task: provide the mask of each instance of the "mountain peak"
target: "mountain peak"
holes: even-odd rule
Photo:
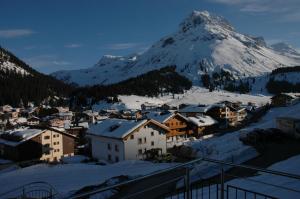
[[[192,28],[195,28],[201,26],[218,26],[222,28],[224,28],[231,31],[234,30],[234,29],[230,23],[224,18],[220,16],[210,13],[207,11],[200,11],[194,10],[180,25],[181,28],[183,32],[185,32]]]

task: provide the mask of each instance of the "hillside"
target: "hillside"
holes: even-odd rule
[[[72,89],[72,87],[50,76],[42,74],[33,69],[25,63],[10,52],[0,46],[0,105],[7,104],[15,105],[19,105],[21,99],[24,104],[28,102],[34,102],[39,103],[46,98],[50,96],[62,96],[66,97]]]
[[[117,95],[134,95],[154,97],[165,94],[170,93],[175,94],[182,93],[186,90],[191,88],[192,84],[187,78],[178,74],[175,66],[169,66],[156,70],[144,74],[115,84],[107,85],[98,85],[90,87],[82,87],[75,90],[72,94],[73,97],[75,97],[77,103],[81,105],[87,105],[87,99],[92,99],[92,104],[109,96],[117,97]]]
[[[262,37],[255,37],[239,33],[234,28],[227,20],[220,16],[215,15],[205,11],[202,12],[194,11],[179,25],[179,29],[174,33],[164,37],[150,47],[147,51],[142,54],[135,54],[123,57],[110,55],[103,56],[97,64],[91,68],[78,70],[64,71],[59,71],[52,74],[56,78],[69,83],[75,83],[79,85],[94,85],[99,84],[106,85],[119,82],[166,66],[175,65],[177,66],[176,70],[179,74],[183,75],[192,81],[194,85],[202,85],[201,75],[206,74],[212,75],[215,72],[228,71],[237,79],[248,77],[253,77],[262,75],[280,67],[292,66],[300,64],[300,54],[289,46],[282,44],[267,46]]]

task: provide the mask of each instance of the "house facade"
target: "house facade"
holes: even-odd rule
[[[88,130],[88,136],[90,140],[91,144],[92,152],[92,156],[100,160],[104,160],[112,163],[125,160],[131,160],[144,159],[146,152],[152,149],[160,149],[162,153],[166,153],[166,133],[168,132],[168,128],[156,121],[152,120],[133,121],[133,120],[110,119],[94,125]]]
[[[287,106],[295,104],[299,102],[300,100],[300,93],[281,93],[276,95],[271,98],[271,104],[274,106]]]
[[[289,134],[294,137],[299,138],[300,138],[300,118],[286,117],[280,117],[276,118],[276,127],[285,133]]]
[[[3,133],[0,138],[0,154],[3,158],[8,159],[15,161],[36,160],[41,160],[50,162],[54,161],[58,161],[64,156],[74,156],[74,148],[75,146],[74,137],[58,131],[49,129],[42,130],[38,129],[17,129],[19,130],[14,130]]]

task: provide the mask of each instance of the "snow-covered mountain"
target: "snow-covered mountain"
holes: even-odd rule
[[[178,31],[163,38],[151,46],[147,51],[142,54],[138,55],[137,54],[123,57],[107,55],[101,58],[99,62],[94,66],[88,69],[65,71],[59,71],[52,74],[56,78],[70,83],[72,82],[81,85],[108,84],[115,83],[147,72],[156,69],[170,65],[177,65],[176,70],[190,79],[196,85],[200,83],[202,74],[206,73],[219,72],[221,69],[229,71],[236,77],[258,76],[271,71],[275,68],[300,64],[300,55],[296,51],[288,50],[279,46],[268,47],[262,37],[254,37],[238,33],[230,23],[222,17],[210,13],[206,11],[194,11],[180,24]]]
[[[0,71],[7,72],[14,72],[19,74],[26,75],[24,76],[31,74],[31,71],[27,68],[23,66],[25,64],[18,63],[18,62],[15,56],[11,54],[11,53],[0,47]]]
[[[292,55],[294,55],[298,57],[300,56],[300,52],[299,52],[292,47],[292,46],[282,42],[274,44],[273,45],[272,43],[271,48],[274,50],[283,54]]]

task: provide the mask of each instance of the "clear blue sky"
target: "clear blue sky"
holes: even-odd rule
[[[96,63],[104,54],[123,55],[135,52],[141,52],[163,36],[176,31],[180,22],[190,13],[194,10],[207,10],[216,14],[221,15],[228,19],[238,31],[256,36],[263,36],[267,42],[272,43],[279,41],[284,41],[299,49],[300,45],[300,0],[294,0],[84,0],[0,0],[0,11],[1,15],[0,26],[0,45],[14,53],[39,71],[47,73],[63,69],[74,69],[90,67]]]

